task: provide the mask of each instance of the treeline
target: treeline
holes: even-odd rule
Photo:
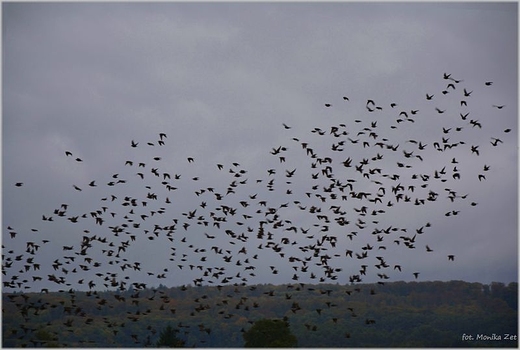
[[[517,331],[518,327],[518,283],[493,283],[489,285],[459,281],[436,282],[397,282],[351,285],[327,284],[311,285],[307,284],[236,286],[167,287],[149,288],[135,284],[133,289],[123,291],[85,292],[74,291],[49,293],[3,293],[2,346],[7,347],[154,347],[161,331],[170,325],[178,331],[177,336],[184,341],[187,347],[244,347],[243,333],[257,320],[265,318],[287,319],[300,347],[518,347]]]

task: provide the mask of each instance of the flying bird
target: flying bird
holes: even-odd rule
[[[255,283],[272,274],[285,275],[286,270],[294,270],[286,276],[294,281],[280,297],[291,301],[285,311],[301,312],[297,291],[308,291],[323,296],[326,307],[315,304],[316,317],[327,317],[334,307],[334,291],[325,285],[347,278],[355,285],[343,288],[348,295],[361,291],[363,277],[375,273],[381,286],[390,278],[384,272],[388,267],[401,272],[409,249],[425,247],[429,259],[445,259],[425,243],[432,220],[444,225],[455,216],[463,216],[480,202],[478,188],[461,186],[460,178],[486,180],[484,174],[471,173],[463,156],[458,162],[453,156],[470,151],[486,163],[492,151],[500,151],[486,144],[472,146],[469,140],[488,139],[494,147],[503,141],[490,136],[484,119],[464,122],[470,113],[431,119],[418,115],[420,103],[403,109],[387,124],[383,114],[365,112],[361,101],[361,115],[310,128],[306,133],[284,140],[302,145],[293,149],[277,142],[264,150],[280,159],[252,159],[253,167],[249,170],[236,159],[215,164],[210,152],[197,158],[197,165],[185,167],[168,161],[165,133],[159,132],[159,140],[141,141],[151,146],[161,144],[160,154],[150,154],[154,148],[143,149],[113,165],[112,171],[99,175],[112,178],[106,186],[89,180],[88,185],[96,188],[73,197],[76,202],[55,207],[46,203],[37,218],[39,224],[51,226],[29,229],[28,242],[20,241],[24,234],[8,226],[3,259],[4,289],[40,291],[40,276],[31,276],[32,271],[41,269],[46,283],[54,286],[68,297],[53,310],[64,314],[48,326],[73,327],[84,322],[88,325],[98,320],[121,336],[124,322],[92,317],[106,309],[125,307],[127,320],[152,336],[155,326],[146,323],[158,312],[176,313],[183,320],[211,308],[215,318],[232,319],[263,306],[260,300],[241,291],[259,288],[275,301],[278,293]],[[170,294],[164,289],[146,285],[151,281],[172,281],[186,284],[178,289],[189,297],[181,310],[172,309]],[[32,293],[24,305],[24,293],[15,293],[13,305],[27,319],[23,324],[32,324],[33,313],[44,311],[31,298],[43,298]],[[160,267],[151,260],[136,261],[135,249],[152,250],[154,244],[162,244],[170,254]],[[397,224],[389,207],[416,217],[414,208],[423,208],[429,222],[415,226],[406,216]],[[78,285],[87,286],[92,308],[77,308],[75,289]],[[55,240],[51,233],[60,223],[76,225],[64,241]],[[203,285],[219,290],[218,300],[213,305],[207,295],[201,297],[194,288]],[[64,252],[50,258],[47,267],[35,257],[48,253],[53,244]],[[444,97],[441,113],[459,108],[459,98]],[[479,163],[489,181],[480,183],[480,188],[489,184],[497,167]],[[443,77],[449,81],[445,91],[455,90],[458,81],[445,72]],[[145,337],[128,331],[126,336],[144,345]],[[366,109],[370,112],[383,109],[367,98]],[[214,333],[201,323],[199,330],[203,337]],[[428,129],[429,142],[418,128],[437,125]],[[342,325],[342,319],[332,314],[332,325]],[[179,324],[178,328],[189,332],[194,325]],[[348,248],[340,243],[344,236],[353,244]],[[306,279],[316,280],[316,286],[303,285]],[[390,103],[391,108],[405,105],[401,100]],[[114,290],[114,298],[105,292],[97,294],[97,290]],[[192,280],[192,288],[183,279],[184,273]],[[375,295],[378,289],[369,287],[366,294]],[[126,168],[138,163],[139,173]],[[446,206],[445,215],[432,209]],[[241,309],[239,314],[231,314],[227,308]],[[469,97],[473,92],[463,88],[464,97]],[[94,200],[100,194],[100,201],[82,199],[91,195]],[[130,147],[135,148],[139,143],[131,139]],[[282,123],[284,130],[297,129]],[[317,327],[308,323],[307,329],[313,331]],[[499,129],[504,121],[494,120]],[[151,169],[145,162],[155,160]],[[431,100],[435,94],[426,94],[426,99]],[[448,255],[448,261],[454,261],[454,255]],[[469,197],[466,188],[474,190]],[[366,319],[368,325],[376,320]],[[187,157],[188,164],[195,158]]]

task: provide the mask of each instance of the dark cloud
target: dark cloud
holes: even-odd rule
[[[50,3],[7,3],[3,7],[3,240],[5,248],[25,249],[25,239],[41,239],[48,234],[53,244],[45,247],[47,261],[63,254],[62,245],[78,245],[84,229],[103,237],[106,227],[41,222],[41,216],[67,202],[74,213],[90,212],[104,205],[98,199],[114,194],[120,200],[126,196],[147,196],[134,167],[125,166],[125,160],[147,159],[147,177],[156,157],[161,171],[182,175],[176,194],[160,193],[175,202],[166,217],[153,217],[154,222],[165,225],[205,200],[193,192],[211,186],[225,192],[234,175],[229,170],[246,169],[247,185],[237,187],[237,199],[257,193],[275,205],[298,200],[320,205],[319,200],[304,195],[309,189],[310,161],[294,138],[310,143],[323,155],[330,154],[337,164],[350,156],[357,159],[374,156],[374,152],[360,148],[331,153],[330,126],[344,123],[352,135],[371,120],[393,133],[381,135],[400,145],[399,152],[413,150],[410,139],[420,140],[431,148],[444,128],[460,126],[462,88],[474,91],[467,99],[470,119],[481,121],[483,129],[466,124],[461,132],[466,145],[446,153],[430,151],[424,162],[416,162],[407,175],[438,171],[455,157],[466,174],[473,174],[456,183],[451,179],[446,185],[479,204],[455,218],[445,216],[448,192],[441,186],[436,187],[444,201],[422,208],[395,207],[380,219],[383,227],[409,227],[408,236],[428,221],[433,225],[415,251],[405,252],[389,244],[384,256],[421,271],[425,280],[517,281],[517,126],[517,101],[517,5],[512,3],[494,4],[459,3],[419,4],[293,3],[218,4],[158,3],[154,4]],[[128,260],[143,261],[151,271],[159,274],[170,257],[172,247],[151,242],[145,236],[127,251]],[[288,281],[294,272],[283,258],[244,243],[250,251],[263,254],[258,260],[255,282]],[[192,246],[210,250],[214,243],[227,244],[235,259],[246,260],[221,232],[215,241],[199,239],[204,233],[217,234],[212,230],[193,223],[191,231],[177,230]],[[191,283],[188,264],[195,264],[202,254],[178,247],[176,261],[168,268],[179,277],[171,284]],[[283,214],[299,226],[314,228],[315,218],[291,207]],[[401,111],[419,110],[417,120],[395,130],[389,128]],[[349,230],[334,229],[340,244],[360,250],[373,236],[350,242],[345,235]],[[390,173],[403,172],[395,166],[399,156],[386,155],[381,167]],[[266,191],[269,168],[277,168],[277,192]],[[442,94],[450,80],[442,79],[445,72],[462,81],[449,95]],[[268,152],[282,145],[288,148],[286,164]],[[353,226],[356,217],[351,212],[363,204],[351,201],[343,205]],[[368,113],[364,105],[369,98],[384,109],[379,113]],[[127,182],[124,187],[106,187],[116,173]],[[476,177],[483,164],[492,165],[483,182]],[[286,184],[285,171],[297,168],[292,185]],[[308,256],[294,247],[286,246],[287,255]],[[157,146],[159,132],[167,133],[166,147]],[[17,240],[10,240],[7,225],[20,232]],[[317,126],[328,132],[325,138],[310,132]],[[143,271],[134,277],[161,283]],[[471,154],[469,146],[480,144],[481,156]],[[222,260],[207,253],[214,267],[222,266]],[[377,191],[375,184],[357,178],[370,191]],[[424,257],[426,240],[436,253]],[[501,138],[503,145],[491,146],[491,137]],[[246,215],[254,215],[256,208],[241,208]],[[446,254],[456,254],[456,263],[447,262]],[[153,179],[153,191],[159,191],[160,179]],[[409,275],[392,274],[393,279],[411,279]],[[281,271],[274,277],[270,272],[270,264]],[[435,108],[454,108],[441,115]],[[311,244],[318,239],[319,231],[313,239],[301,238]],[[139,148],[130,148],[131,139],[139,143]],[[92,189],[88,185],[94,178],[99,185]],[[284,193],[288,187],[294,188],[292,197]],[[432,102],[425,99],[426,94],[436,94]],[[343,172],[345,179],[359,175]],[[293,239],[289,230],[280,236]],[[227,199],[223,202],[235,205],[237,200]],[[507,105],[500,111],[491,105]],[[217,162],[226,165],[219,173]],[[347,277],[351,266],[343,266]],[[182,254],[190,254],[181,263]]]

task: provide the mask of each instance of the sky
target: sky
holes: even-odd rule
[[[87,288],[90,281],[103,290],[110,281],[170,286],[188,284],[256,283],[329,282],[345,284],[367,264],[363,282],[387,280],[461,280],[486,283],[518,281],[518,9],[516,3],[348,3],[2,3],[2,232],[4,283],[25,290]],[[350,157],[352,167],[342,165]],[[367,251],[365,260],[355,257]],[[355,168],[367,160],[360,172]],[[82,255],[82,243],[89,247]],[[436,200],[427,200],[433,191]]]

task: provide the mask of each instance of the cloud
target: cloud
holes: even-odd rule
[[[140,199],[156,192],[162,201],[152,201],[135,216],[168,207],[166,218],[155,214],[143,221],[137,244],[129,246],[125,256],[131,261],[141,260],[142,248],[147,246],[146,267],[158,274],[166,267],[154,264],[149,255],[168,262],[169,270],[183,275],[174,283],[187,284],[194,275],[187,265],[200,263],[202,253],[193,251],[197,247],[207,249],[208,266],[229,266],[210,250],[215,242],[226,248],[235,259],[246,260],[237,252],[246,244],[250,255],[259,254],[256,282],[290,279],[294,273],[286,260],[290,255],[308,259],[313,253],[284,243],[285,259],[271,250],[259,250],[256,235],[261,215],[256,203],[263,197],[273,208],[289,202],[291,206],[279,210],[286,226],[274,231],[278,245],[285,236],[306,248],[321,239],[324,222],[297,207],[320,207],[332,219],[331,207],[310,192],[316,183],[320,191],[331,183],[323,176],[315,181],[310,176],[320,172],[323,165],[308,157],[301,143],[306,142],[321,157],[330,157],[339,181],[356,180],[356,191],[376,192],[380,187],[353,169],[343,169],[341,163],[350,156],[356,162],[382,154],[384,159],[366,167],[380,167],[385,174],[402,174],[400,181],[407,189],[413,174],[432,174],[446,167],[448,182],[435,182],[423,191],[417,186],[416,197],[435,190],[443,200],[425,207],[393,206],[383,215],[363,219],[371,224],[366,232],[356,227],[357,210],[367,203],[350,198],[340,205],[351,225],[333,228],[328,234],[339,237],[337,246],[326,253],[344,255],[348,246],[357,252],[367,243],[378,244],[373,228],[407,228],[391,236],[411,235],[426,222],[432,222],[432,230],[422,236],[415,251],[405,252],[393,242],[388,242],[385,254],[391,262],[403,259],[429,279],[478,279],[478,271],[485,271],[482,282],[516,280],[517,225],[517,175],[517,81],[517,19],[512,4],[356,4],[352,3],[286,4],[39,4],[13,3],[4,5],[3,218],[5,243],[24,250],[23,239],[43,239],[47,234],[60,243],[44,247],[50,256],[63,255],[62,245],[76,245],[87,229],[92,235],[109,237],[121,245],[129,235],[114,236],[107,227],[125,222],[129,207],[118,207],[126,196]],[[190,221],[190,230],[184,230],[185,214],[205,201],[209,208],[197,212],[225,217],[219,204],[239,207],[241,215],[229,216],[223,230]],[[479,203],[477,207],[468,209],[461,203],[461,216],[447,218],[447,186]],[[399,146],[396,152],[353,145],[349,139],[371,138],[359,133],[365,127],[377,129],[378,139]],[[42,222],[41,215],[51,213],[64,202],[70,205],[70,216],[85,213],[90,217],[78,226],[66,221]],[[173,245],[163,233],[152,241],[154,224],[167,225],[178,219],[175,243],[185,237],[191,247]],[[104,207],[118,214],[101,227],[91,222],[91,213]],[[423,160],[403,158],[403,150],[420,154],[410,138],[427,144]],[[466,143],[442,152],[433,150],[434,141],[443,144],[442,137]],[[174,191],[164,191],[162,174],[181,174]],[[235,180],[234,194],[216,202],[214,193],[194,194],[210,187],[224,195]],[[233,241],[226,228],[250,236],[250,242]],[[19,229],[19,241],[5,238],[7,224]],[[451,80],[443,79],[444,72],[461,81],[455,89],[443,94]],[[455,157],[464,176],[458,183],[451,176]],[[342,272],[345,279],[359,268],[355,257]],[[285,163],[269,152],[280,146],[287,147]],[[343,123],[348,134],[336,139],[329,131]],[[484,181],[479,181],[477,175],[484,163],[492,166]],[[309,230],[308,236],[283,230],[293,225]],[[372,99],[382,111],[367,112],[366,100]],[[374,175],[391,192],[394,180]],[[331,144],[344,140],[344,152],[331,151]],[[455,252],[458,264],[447,265],[446,253]],[[429,244],[436,252],[423,260],[424,244]],[[92,253],[101,259],[104,245],[97,242]],[[143,269],[141,278],[153,283],[160,282]],[[345,235],[352,231],[367,233],[352,241]],[[480,144],[481,156],[471,155],[470,146]],[[403,110],[413,121],[396,122]],[[490,137],[499,137],[504,143],[493,148]],[[403,159],[414,167],[408,170],[397,167]],[[115,174],[127,182],[112,187]],[[175,262],[170,262],[172,245],[178,248]],[[166,133],[165,146],[158,145],[160,132]],[[396,280],[414,278],[394,271]],[[202,239],[205,233],[219,236],[213,241]],[[484,128],[472,127],[469,120],[478,120]],[[311,270],[322,274],[322,266],[313,264]],[[463,88],[473,91],[471,97],[463,97]],[[461,120],[460,112],[470,111],[466,121]],[[29,232],[32,227],[40,227],[39,236]],[[274,264],[280,271],[276,277],[270,273]],[[326,132],[322,137],[313,132],[316,127]],[[269,191],[268,182],[275,179],[274,191]],[[468,235],[479,238],[467,246]],[[333,258],[334,265],[345,263],[338,257]],[[277,169],[276,175],[268,175],[267,169]],[[246,208],[239,203],[245,199],[251,204]],[[285,174],[297,168],[292,179]],[[138,172],[145,174],[147,181],[141,181]],[[491,105],[507,105],[499,111]],[[137,149],[130,146],[131,141],[139,142]],[[174,203],[166,207],[165,196]],[[23,180],[21,189],[12,185]],[[150,173],[157,167],[160,177]],[[466,98],[468,109],[459,103]],[[442,115],[434,108],[447,109]],[[426,94],[436,94],[430,102]],[[99,186],[88,186],[93,179]],[[444,135],[442,127],[452,129]]]

